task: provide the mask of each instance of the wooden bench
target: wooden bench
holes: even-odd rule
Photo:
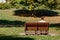
[[[49,26],[48,28],[49,24],[48,22],[28,22],[30,23],[25,23],[25,33],[28,34],[48,34]]]
[[[37,27],[37,34],[43,34],[47,35],[48,34],[49,26],[48,28],[49,24],[48,22],[38,22]]]
[[[37,23],[31,22],[27,23],[25,25],[25,33],[28,34],[36,34],[37,28]]]

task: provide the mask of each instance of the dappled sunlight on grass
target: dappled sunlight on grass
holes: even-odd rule
[[[49,26],[49,33],[54,34],[58,34],[53,36],[49,35],[20,35],[20,33],[24,33],[24,30],[25,26],[17,27],[13,26],[11,27],[7,27],[3,26],[5,27],[0,27],[0,39],[1,40],[1,37],[3,39],[4,38],[6,40],[10,39],[11,40],[11,39],[14,40],[15,40],[15,38],[19,40],[56,40],[60,40],[60,24],[55,24],[57,25],[53,24]],[[5,23],[9,24],[7,23],[12,22],[11,24],[15,23],[17,23],[13,21],[18,21],[19,24],[21,20],[21,22],[36,22],[42,20],[40,18],[32,17],[24,17],[14,16],[12,11],[3,11],[5,12],[1,11],[0,12],[0,20],[1,22],[2,20],[2,23],[0,22],[1,24],[7,24]],[[50,23],[60,23],[60,16],[58,17],[45,17],[45,20],[49,22]],[[6,23],[4,22],[3,21],[8,21]],[[14,35],[15,35],[15,36],[14,37]],[[18,36],[18,37],[17,38],[17,36]],[[30,39],[28,39],[28,38],[29,38]]]

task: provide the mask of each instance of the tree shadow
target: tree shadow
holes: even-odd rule
[[[15,11],[14,15],[17,16],[22,16],[22,15],[27,17],[30,16],[31,16],[31,12],[28,10],[15,10],[14,13]]]
[[[54,16],[58,16],[58,12],[53,11],[49,10],[45,10],[44,9],[40,10],[30,10],[32,11],[26,10],[15,10],[14,13],[15,11],[14,15],[17,16],[23,16],[27,17],[31,16],[35,17],[33,16],[37,17],[46,16],[51,16],[49,17]]]
[[[60,29],[60,23],[53,23],[55,24],[50,24],[49,27],[54,27],[58,29]]]
[[[0,20],[0,27],[19,27],[24,26],[24,23],[26,22],[18,21],[14,21],[4,20]]]
[[[17,37],[13,35],[14,36],[0,36],[0,40],[35,40],[33,38],[25,37]]]
[[[35,16],[36,15],[38,17],[43,16],[47,16],[51,17],[54,16],[58,16],[58,12],[53,11],[49,10],[36,10]]]

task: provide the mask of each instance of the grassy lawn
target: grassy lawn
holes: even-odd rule
[[[16,27],[15,26],[9,27],[0,27],[0,40],[60,40],[60,24],[56,26],[50,26],[49,29],[49,33],[54,34],[56,34],[54,36],[48,35],[21,35],[19,34],[24,32],[24,30],[25,27],[24,26]],[[12,15],[15,13],[12,11],[7,11],[9,10],[5,11],[1,10],[3,11],[0,11],[0,22],[2,19],[4,23],[6,19],[7,20],[9,21],[7,22],[15,21],[28,22],[36,22],[40,20],[40,18],[28,17],[21,17]],[[45,20],[50,22],[51,23],[56,23],[54,22],[59,23],[60,23],[60,19],[59,21],[60,17],[46,17]]]
[[[24,32],[24,27],[13,27],[9,28],[0,28],[0,39],[3,40],[1,39],[8,40],[6,39],[17,40],[31,40],[29,39],[34,40],[60,40],[60,34],[60,30],[56,30],[56,28],[49,28],[49,32],[53,34],[59,34],[59,35],[52,36],[50,35],[31,35],[33,36],[29,35],[20,35],[20,33]]]

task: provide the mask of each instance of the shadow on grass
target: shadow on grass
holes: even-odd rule
[[[58,29],[60,29],[60,23],[53,23],[55,24],[50,24],[49,27],[54,27]]]
[[[46,10],[42,9],[43,10],[30,10],[32,11],[26,10],[15,10],[14,13],[15,11],[14,15],[19,16],[23,16],[27,17],[31,16],[35,17],[33,16],[37,17],[46,16],[58,16],[58,12],[53,11],[49,10]]]
[[[0,40],[35,40],[32,38],[26,37],[22,37],[10,36],[0,36]]]
[[[0,20],[0,27],[19,27],[24,26],[24,23],[26,22],[18,21],[14,21],[4,20]]]

